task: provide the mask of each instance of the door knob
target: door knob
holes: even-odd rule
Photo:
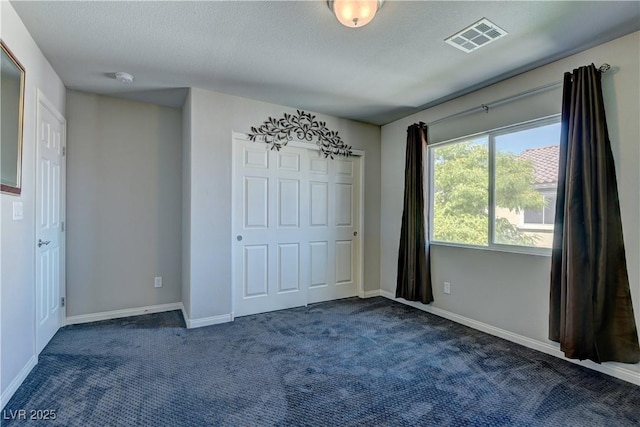
[[[357,231],[354,231],[353,234],[353,236],[357,236],[358,232],[357,234]]]
[[[47,245],[51,243],[50,241],[44,241],[40,239],[38,241],[38,247],[40,247],[44,245]]]
[[[237,241],[242,241],[243,238],[242,235],[237,235],[236,237]]]

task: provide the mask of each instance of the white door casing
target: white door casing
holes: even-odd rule
[[[315,144],[292,142],[279,151],[271,150],[267,144],[247,141],[244,134],[234,133],[233,146],[232,257],[234,317],[306,305],[310,303],[361,295],[361,238],[358,227],[362,220],[361,181],[361,157],[326,159],[321,156]]]
[[[66,162],[65,156],[66,136],[66,120],[45,97],[39,89],[37,95],[36,168],[36,235],[36,349],[39,354],[63,324],[64,316],[61,299],[64,295],[65,269],[65,242],[63,228],[65,201],[65,190]]]

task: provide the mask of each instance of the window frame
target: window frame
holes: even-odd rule
[[[495,159],[495,140],[497,136],[508,134],[553,124],[561,123],[561,114],[555,114],[545,117],[534,119],[519,123],[500,127],[427,145],[428,171],[428,195],[429,207],[428,211],[429,243],[436,245],[514,253],[518,253],[551,257],[551,248],[542,248],[538,247],[495,243],[495,184],[496,180]],[[434,240],[434,228],[433,224],[434,210],[434,164],[435,160],[433,149],[439,147],[479,138],[486,137],[488,141],[488,186],[487,190],[488,196],[488,213],[487,246],[463,243]],[[529,228],[527,225],[523,224],[518,227]]]

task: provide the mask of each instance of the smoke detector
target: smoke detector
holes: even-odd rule
[[[467,53],[468,53],[487,45],[494,41],[507,35],[508,33],[487,19],[484,18],[467,27],[445,40],[445,42]]]
[[[122,83],[128,84],[133,82],[134,78],[134,76],[128,73],[124,72],[116,72],[115,75],[116,80],[117,80]]]

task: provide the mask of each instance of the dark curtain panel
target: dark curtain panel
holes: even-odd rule
[[[410,301],[418,301],[427,304],[433,301],[430,267],[429,250],[427,239],[427,229],[425,221],[425,211],[429,212],[424,201],[424,169],[423,154],[427,144],[427,127],[423,124],[414,124],[408,128],[405,168],[405,181],[404,202],[398,262],[396,297],[400,297]]]
[[[615,168],[606,124],[601,85],[601,74],[593,64],[565,74],[563,91],[559,173],[551,274],[549,338],[559,343],[566,356],[575,359],[589,359],[595,362],[615,361],[634,364],[640,360],[640,353],[627,272]]]

